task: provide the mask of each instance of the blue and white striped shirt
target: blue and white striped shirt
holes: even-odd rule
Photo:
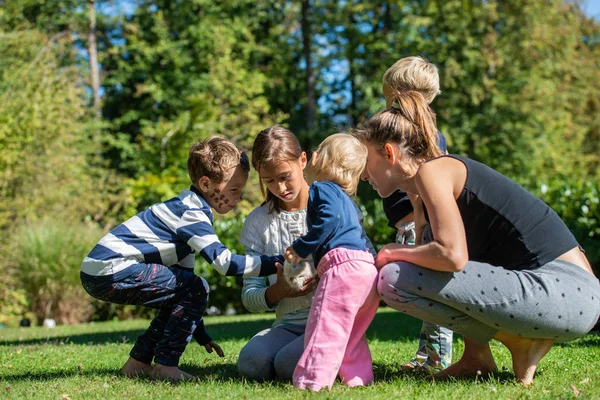
[[[197,252],[222,275],[233,276],[266,276],[276,273],[275,261],[282,262],[282,257],[239,255],[234,254],[220,242],[213,229],[213,216],[210,207],[202,197],[200,192],[193,186],[188,190],[182,191],[179,196],[162,203],[156,204],[136,215],[118,226],[100,240],[84,260],[81,266],[82,272],[92,275],[112,275],[136,263],[160,264],[168,266],[176,264],[184,268],[194,269],[195,252]]]

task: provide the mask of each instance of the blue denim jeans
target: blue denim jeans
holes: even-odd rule
[[[83,287],[93,298],[119,304],[139,305],[157,309],[159,314],[151,321],[149,328],[139,337],[130,353],[130,357],[150,365],[154,357],[154,362],[169,366],[177,366],[180,357],[193,336],[201,345],[211,341],[204,328],[202,317],[207,304],[209,288],[205,280],[186,269],[155,264],[145,264],[141,263],[130,266],[114,275],[102,276],[94,276],[81,272],[80,275]]]

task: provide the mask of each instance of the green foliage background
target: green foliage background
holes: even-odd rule
[[[62,322],[146,315],[149,311],[90,302],[91,308],[70,314],[54,304],[77,301],[61,299],[60,292],[78,293],[77,266],[92,243],[124,219],[156,202],[166,200],[190,185],[185,166],[190,144],[213,134],[226,136],[248,150],[257,132],[277,122],[289,126],[308,151],[327,135],[348,128],[382,108],[381,75],[394,61],[407,55],[422,55],[439,65],[442,93],[433,103],[440,129],[448,139],[450,152],[466,155],[490,165],[525,186],[554,208],[572,230],[597,269],[600,265],[599,165],[600,161],[600,23],[583,15],[578,2],[509,0],[497,1],[456,0],[354,1],[311,0],[307,18],[317,111],[312,129],[307,122],[308,93],[300,2],[234,0],[229,2],[150,0],[96,1],[98,50],[101,76],[102,118],[96,118],[92,108],[88,51],[89,2],[81,0],[7,0],[0,2],[0,226],[0,323],[15,324],[23,316],[34,318],[52,317]],[[224,243],[241,253],[238,237],[245,215],[262,201],[256,174],[252,172],[243,203],[233,214],[216,220],[215,229]],[[200,259],[196,268],[212,285],[211,303],[222,310],[232,308],[242,312],[239,280],[219,276]],[[374,243],[381,246],[393,238],[376,194],[363,183],[357,199],[366,215],[365,226]]]

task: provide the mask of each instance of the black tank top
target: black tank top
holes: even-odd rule
[[[467,170],[467,177],[465,186],[456,201],[464,224],[469,256],[469,260],[483,262],[513,270],[534,269],[551,261],[568,251],[579,246],[575,238],[561,219],[550,207],[515,182],[482,163],[457,155],[441,156],[450,157],[463,162]],[[425,217],[429,221],[426,208]]]

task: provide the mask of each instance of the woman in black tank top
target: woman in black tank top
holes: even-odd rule
[[[488,343],[493,338],[504,344],[512,354],[515,378],[525,385],[531,384],[538,363],[556,341],[566,341],[584,335],[597,321],[600,308],[600,286],[575,238],[553,210],[515,182],[481,163],[456,155],[442,156],[437,146],[435,116],[419,92],[398,93],[392,106],[358,125],[352,132],[368,149],[368,162],[363,176],[383,198],[400,189],[413,195],[418,246],[387,244],[377,256],[376,263],[380,269],[379,291],[384,301],[392,307],[421,319],[444,326],[464,335],[465,351],[460,361],[437,374],[437,378],[495,372],[496,366]]]

